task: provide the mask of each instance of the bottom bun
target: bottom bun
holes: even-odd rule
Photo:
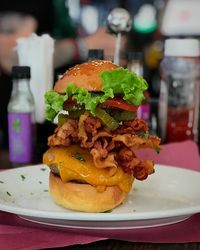
[[[79,184],[71,182],[65,183],[58,177],[50,172],[49,183],[50,193],[55,203],[69,209],[86,212],[104,212],[112,209],[116,207],[122,203],[127,196],[127,193],[124,192],[117,186],[106,187],[105,191],[101,192],[98,192],[97,189],[89,184]]]

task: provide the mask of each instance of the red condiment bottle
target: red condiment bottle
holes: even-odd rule
[[[198,143],[199,131],[199,124],[200,82],[200,47],[198,39],[188,39],[166,39],[165,44],[164,57],[161,63],[161,85],[159,103],[159,117],[161,137],[163,142],[173,142],[191,139]]]

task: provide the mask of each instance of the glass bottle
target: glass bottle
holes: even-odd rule
[[[143,53],[139,52],[130,51],[129,53],[128,51],[128,62],[127,66],[128,70],[134,72],[138,75],[142,77],[144,77],[144,72],[143,57]],[[150,109],[149,94],[147,91],[145,94],[146,99],[145,100],[139,107],[137,111],[137,114],[138,118],[145,120],[147,122],[149,122],[150,116]]]
[[[131,51],[129,52],[128,53],[128,63],[127,67],[129,71],[132,71],[136,73],[137,75],[142,76],[143,76],[143,54],[140,52],[135,52]]]
[[[30,163],[32,163],[33,159],[33,154],[34,132],[34,98],[30,89],[29,80],[30,82],[30,67],[26,66],[13,66],[12,71],[13,82],[13,86],[10,100],[8,104],[8,125],[9,147],[9,158],[11,163],[13,163],[13,166],[24,165]]]
[[[104,58],[104,50],[102,49],[90,49],[88,52],[88,61],[97,60],[103,60]]]
[[[200,71],[200,60],[199,62],[200,53],[199,40],[186,38],[184,39],[167,39],[165,42],[164,57],[161,63],[161,85],[159,101],[159,116],[161,137],[163,142],[170,142],[181,141],[190,139],[198,142],[199,105]]]

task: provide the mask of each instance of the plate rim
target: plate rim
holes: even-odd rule
[[[43,220],[39,220],[41,219],[36,217],[17,216],[29,222],[36,223],[40,225],[42,225],[59,228],[75,229],[79,229],[84,230],[84,229],[89,230],[104,230],[102,231],[111,230],[122,230],[137,229],[152,228],[157,227],[166,226],[182,222],[189,219],[192,215],[178,216],[174,219],[169,221],[166,221],[167,218],[162,218],[161,222],[156,222],[149,224],[142,225],[136,224],[128,225],[124,225],[127,221],[116,221],[116,222],[120,222],[120,226],[114,226],[112,222],[112,226],[105,225],[101,226],[96,226],[95,224],[95,226],[88,224],[88,221],[81,221],[83,222],[87,222],[87,224],[82,225],[72,224],[74,225],[70,224],[69,225],[69,221],[67,221],[68,224],[59,224],[59,222],[54,221],[52,222]],[[129,222],[139,223],[137,222],[139,221],[131,220],[133,221],[128,221]],[[111,221],[106,221],[105,223],[109,223]],[[89,221],[89,223],[93,222],[94,221]],[[103,223],[105,222],[104,221],[100,221]]]
[[[119,221],[132,220],[136,221],[141,220],[149,220],[167,218],[171,218],[179,216],[190,216],[195,214],[200,213],[200,204],[192,207],[179,208],[167,210],[167,215],[166,210],[160,211],[159,214],[153,212],[144,212],[120,213],[120,217],[116,220],[116,216],[119,214],[113,213],[95,213],[75,212],[75,216],[73,218],[74,221]],[[29,216],[48,219],[69,220],[72,215],[74,211],[67,212],[57,212],[57,213],[49,211],[43,210],[38,211],[33,209],[17,207],[8,205],[2,204],[0,198],[0,211],[9,212],[18,215],[23,216]],[[17,171],[24,170],[28,171],[33,168],[38,167],[38,168],[45,167],[49,168],[44,164],[39,164],[35,165],[31,165],[13,169],[9,169],[1,171],[0,174],[3,173],[5,174],[8,171]],[[188,171],[193,173],[197,173],[200,177],[200,173],[199,171],[173,166],[161,164],[156,164],[156,167],[176,169],[183,171]],[[56,213],[53,216],[52,213]]]

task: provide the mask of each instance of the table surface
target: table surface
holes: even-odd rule
[[[93,243],[82,245],[77,245],[59,248],[55,248],[61,250],[67,249],[65,250],[103,250],[130,250],[128,249],[135,250],[169,250],[167,249],[174,250],[200,250],[200,243],[184,243],[178,244],[172,243],[168,244],[154,243],[136,243],[125,241],[110,239],[109,240],[105,240],[99,241]],[[7,168],[11,167],[11,165],[9,161],[8,152],[5,150],[0,150],[0,168]]]
[[[99,241],[97,242],[84,245],[81,245],[71,246],[63,248],[58,248],[61,250],[65,250],[63,249],[70,250],[200,250],[200,245],[199,243],[175,244],[167,244],[139,243],[135,243],[117,240],[113,240],[111,239],[109,240]]]

